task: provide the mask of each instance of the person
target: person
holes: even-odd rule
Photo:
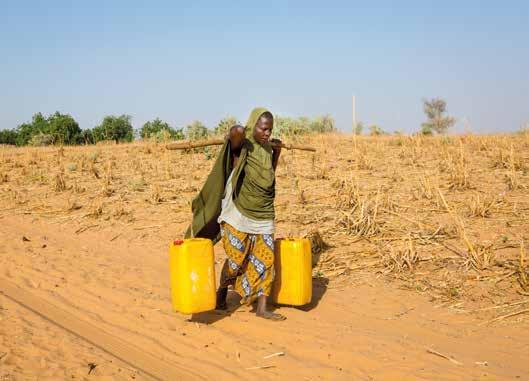
[[[192,202],[193,220],[186,233],[186,237],[200,237],[212,239],[214,243],[222,241],[227,258],[222,267],[219,287],[217,293],[217,309],[227,309],[226,299],[229,285],[241,296],[241,303],[250,304],[257,300],[256,315],[263,318],[278,321],[286,319],[283,315],[270,311],[267,307],[267,298],[270,294],[275,274],[274,267],[274,254],[275,212],[274,208],[275,190],[275,172],[281,152],[280,140],[271,138],[274,121],[272,113],[264,108],[255,108],[251,113],[245,128],[237,124],[231,128],[208,177],[202,189]],[[271,142],[279,143],[272,146]]]

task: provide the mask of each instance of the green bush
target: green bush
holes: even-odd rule
[[[386,133],[383,129],[376,125],[373,125],[369,126],[370,135],[373,136],[385,135]]]
[[[336,131],[334,120],[330,115],[324,115],[311,119],[303,116],[298,118],[294,118],[277,116],[274,117],[274,124],[273,137],[282,137],[295,136],[313,133],[326,133]]]
[[[20,146],[31,144],[39,144],[44,141],[47,144],[65,144],[70,145],[79,143],[81,132],[78,124],[73,117],[67,114],[63,114],[56,112],[46,118],[40,112],[33,115],[31,123],[24,123],[18,126],[16,130],[16,134],[15,143]],[[48,135],[52,137],[52,142],[48,143],[50,138],[41,135]]]
[[[421,127],[420,134],[426,136],[431,136],[433,135],[433,131],[431,126],[427,124],[422,124]]]
[[[6,129],[4,130],[0,130],[0,144],[12,145],[16,145],[17,143],[17,131],[15,130],[10,129]]]
[[[81,130],[77,122],[70,115],[66,114],[61,114],[57,112],[47,118],[46,123],[45,134],[53,136],[53,142],[55,143],[71,145],[73,144],[77,144],[79,137],[81,133]]]
[[[167,123],[162,121],[158,118],[154,119],[156,120],[146,122],[140,130],[140,136],[142,139],[146,139],[154,137],[157,141],[178,140],[184,139],[183,129],[175,129]]]
[[[84,144],[86,145],[91,144],[95,144],[95,138],[94,140],[93,130],[89,129],[84,129],[86,130],[82,130],[79,136],[78,143],[79,144]]]
[[[186,127],[186,131],[185,135],[188,140],[202,140],[207,138],[211,135],[210,134],[209,130],[199,121],[194,121]]]
[[[217,125],[214,130],[214,134],[217,136],[221,136],[223,137],[227,135],[231,127],[235,125],[240,124],[235,117],[231,116],[228,116],[222,119],[221,119]]]
[[[358,122],[354,127],[354,131],[353,131],[355,135],[361,135],[363,131],[364,127],[363,122]]]
[[[309,131],[308,126],[302,126],[302,120],[286,117],[276,116],[274,119],[274,136],[280,137],[287,136],[294,136],[308,133]]]
[[[32,146],[46,146],[53,145],[55,142],[55,137],[49,134],[43,134],[39,133],[39,134],[32,136],[28,144]]]
[[[102,123],[94,128],[92,132],[95,142],[106,140],[114,140],[116,143],[121,142],[130,142],[134,139],[133,130],[131,123],[131,116],[127,115],[115,116],[105,116]]]
[[[336,131],[334,119],[329,115],[327,114],[328,115],[319,116],[315,118],[311,123],[310,121],[310,128],[312,132],[317,133],[327,133]]]

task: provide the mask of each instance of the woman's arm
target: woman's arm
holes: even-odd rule
[[[273,151],[272,164],[275,172],[279,159],[281,152],[281,146],[277,145],[278,146],[273,147]],[[280,144],[282,140],[278,139],[271,139],[271,143],[272,142]]]
[[[242,147],[244,143],[245,137],[245,128],[239,125],[235,125],[231,127],[228,136],[230,143],[231,150],[232,156],[232,161],[233,169],[237,164],[240,153]]]

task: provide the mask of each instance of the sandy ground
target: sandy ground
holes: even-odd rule
[[[529,268],[527,261],[529,234],[529,135],[441,137],[426,139],[415,137],[357,138],[345,135],[305,137],[302,142],[317,147],[317,153],[283,152],[278,169],[276,205],[278,236],[302,236],[317,229],[329,247],[323,252],[314,271],[314,301],[304,308],[277,307],[288,319],[284,322],[268,322],[254,316],[249,307],[238,307],[236,295],[230,295],[230,313],[211,312],[187,317],[172,311],[169,297],[168,246],[171,240],[180,238],[190,219],[190,203],[209,172],[216,151],[174,152],[152,142],[78,147],[0,147],[0,380],[148,380],[150,373],[172,374],[160,379],[422,380],[529,380]],[[11,286],[19,296],[26,295],[29,306],[54,320],[50,321],[4,295]],[[225,256],[219,245],[216,249],[217,272]],[[78,335],[64,329],[53,322],[66,322]],[[265,357],[282,352],[284,356]]]
[[[398,289],[368,273],[360,274],[345,285],[314,280],[314,303],[303,308],[280,307],[279,311],[288,317],[284,322],[268,322],[254,316],[248,307],[237,308],[237,301],[231,298],[231,311],[227,314],[212,312],[190,317],[170,311],[166,244],[153,235],[130,241],[125,233],[117,237],[111,229],[76,233],[76,226],[51,224],[31,216],[4,215],[0,220],[0,276],[31,292],[35,296],[65,310],[73,316],[96,326],[100,329],[172,364],[182,379],[236,379],[349,380],[487,380],[528,379],[529,325],[516,317],[492,324],[486,324],[488,317],[460,313],[456,310],[434,304],[423,295]],[[147,375],[80,338],[58,327],[5,297],[0,295],[0,380],[135,380],[150,379]],[[284,355],[264,360],[264,356],[284,351]],[[159,234],[169,235],[172,227],[162,227]],[[432,350],[452,359],[442,358]],[[247,368],[271,366],[263,369]]]

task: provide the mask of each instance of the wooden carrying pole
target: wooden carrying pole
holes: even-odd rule
[[[166,145],[166,148],[170,150],[187,149],[197,148],[216,145],[222,145],[225,141],[222,139],[213,139],[211,140],[194,141],[176,142],[170,143]],[[316,152],[315,147],[297,145],[295,144],[277,143],[271,142],[271,147],[279,146],[288,150],[292,149]]]

